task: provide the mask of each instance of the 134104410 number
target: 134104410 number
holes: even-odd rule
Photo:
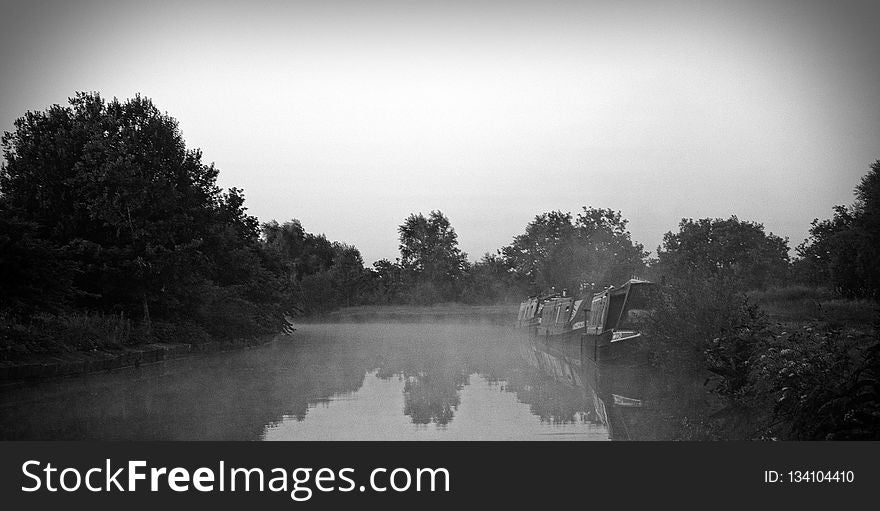
[[[796,483],[850,483],[854,482],[854,472],[850,470],[838,470],[834,471],[828,470],[806,470],[804,471],[797,470],[787,472],[789,482]]]

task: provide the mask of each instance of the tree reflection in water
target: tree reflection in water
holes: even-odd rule
[[[195,356],[151,366],[9,388],[0,393],[0,437],[7,439],[206,439],[243,440],[264,438],[266,429],[290,420],[306,421],[316,406],[358,394],[367,375],[374,374],[381,381],[401,381],[401,389],[394,402],[382,402],[366,413],[404,415],[412,425],[452,427],[462,404],[462,392],[475,375],[494,392],[514,393],[516,397],[506,409],[493,409],[488,403],[473,402],[467,406],[488,407],[480,413],[519,417],[510,406],[526,403],[531,416],[550,428],[581,425],[598,434],[603,421],[596,413],[590,390],[547,372],[547,364],[531,363],[520,333],[507,327],[477,322],[469,324],[441,323],[377,323],[305,324],[293,336],[250,350]],[[510,424],[508,431],[528,430],[525,425]],[[338,424],[339,428],[357,426]]]

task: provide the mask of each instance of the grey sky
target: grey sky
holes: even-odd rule
[[[585,205],[618,209],[629,219],[632,235],[652,251],[682,217],[738,217],[763,222],[768,229],[799,244],[814,217],[830,217],[832,205],[852,202],[852,189],[880,153],[880,15],[870,2],[788,2],[346,1],[306,2],[15,2],[3,4],[0,20],[0,130],[8,130],[23,112],[63,102],[79,89],[125,98],[141,92],[178,120],[189,147],[199,147],[221,170],[220,185],[244,187],[250,212],[262,220],[299,218],[307,230],[357,245],[367,262],[397,256],[397,227],[409,213],[440,208],[449,217],[471,259],[509,243],[537,213],[550,210],[574,211]]]

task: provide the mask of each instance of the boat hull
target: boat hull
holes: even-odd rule
[[[585,333],[581,330],[570,330],[566,332],[552,333],[543,331],[539,328],[530,329],[530,334],[533,338],[556,342],[575,347],[589,358],[595,361],[612,362],[625,361],[638,362],[642,352],[641,346],[645,341],[644,335],[637,334],[617,340],[613,331],[607,331],[597,335]]]

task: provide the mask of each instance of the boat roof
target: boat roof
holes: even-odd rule
[[[635,285],[653,285],[654,283],[647,280],[631,278],[626,282],[618,286],[612,287],[600,292],[593,295],[594,299],[606,293],[614,293],[615,295],[625,293],[628,288]]]

